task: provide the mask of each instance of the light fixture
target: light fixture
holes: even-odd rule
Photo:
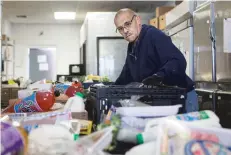
[[[54,18],[57,20],[74,20],[76,16],[76,13],[74,12],[54,12]]]

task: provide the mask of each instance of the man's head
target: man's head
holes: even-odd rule
[[[117,33],[118,31],[124,38],[126,40],[129,42],[133,42],[136,41],[140,33],[141,29],[141,20],[139,16],[133,11],[133,10],[127,8],[119,10],[115,16],[114,21],[115,24],[117,29]]]

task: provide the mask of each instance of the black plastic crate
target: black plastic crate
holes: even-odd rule
[[[222,127],[231,129],[231,91],[229,92],[223,91],[220,91],[216,92],[216,113],[220,120],[220,123]]]
[[[217,90],[212,90],[200,89],[196,89],[196,92],[198,96],[198,100],[199,108],[200,112],[202,110],[210,110],[215,112],[216,111],[215,100],[215,91]]]
[[[108,111],[111,106],[117,104],[120,99],[129,99],[134,95],[138,95],[143,96],[140,100],[143,102],[152,106],[163,106],[181,104],[184,106],[180,109],[180,113],[186,112],[185,111],[185,101],[187,96],[186,89],[181,88],[177,87],[161,87],[143,88],[145,87],[139,88],[128,88],[124,86],[117,86],[111,85],[109,86],[97,87],[91,86],[90,89],[90,95],[88,98],[86,102],[86,111],[87,109],[89,115],[89,119],[93,120],[94,125],[95,124],[99,124],[103,116],[103,114],[107,114]]]

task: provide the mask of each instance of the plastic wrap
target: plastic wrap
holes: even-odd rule
[[[97,152],[101,151],[108,147],[112,141],[113,136],[112,131],[113,131],[113,127],[108,127],[106,128],[105,128],[89,135],[79,139],[77,142],[77,150],[76,154],[81,155],[93,155]]]
[[[36,113],[19,113],[9,114],[8,117],[13,121],[15,121],[20,122],[20,123],[24,128],[27,132],[31,132],[31,130],[32,130],[39,127],[39,125],[46,124],[59,124],[59,122],[67,120],[71,120],[71,113],[70,111],[67,111],[63,112],[54,112]]]
[[[36,129],[32,130],[30,134],[29,135],[29,142],[30,140],[29,146],[29,150],[28,148],[29,155],[65,155],[71,155],[75,154],[75,143],[73,139],[73,135],[70,133],[68,128],[63,125],[50,125],[46,124],[48,125],[42,125],[40,126]]]
[[[208,155],[213,154],[231,154],[231,130],[229,129],[220,128],[204,127],[200,127],[193,125],[189,125],[188,123],[184,123],[180,121],[170,120],[165,120],[159,127],[158,133],[156,150],[155,154],[157,155],[162,154],[174,155],[178,155],[185,154],[183,155],[202,154]]]

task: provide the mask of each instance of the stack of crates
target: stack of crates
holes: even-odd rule
[[[112,104],[115,105],[119,100],[124,99],[131,99],[131,96],[137,95],[142,96],[142,102],[152,106],[167,106],[181,104],[182,108],[180,109],[180,113],[184,113],[185,111],[185,103],[187,95],[186,89],[177,87],[163,87],[165,86],[160,87],[144,88],[145,87],[139,88],[128,88],[124,86],[119,86],[112,85],[108,86],[99,87],[91,86],[90,89],[90,94],[88,97],[86,104],[86,108],[88,112],[89,119],[93,120],[93,123],[97,125],[97,124],[101,123],[102,118],[105,113],[106,115]]]

